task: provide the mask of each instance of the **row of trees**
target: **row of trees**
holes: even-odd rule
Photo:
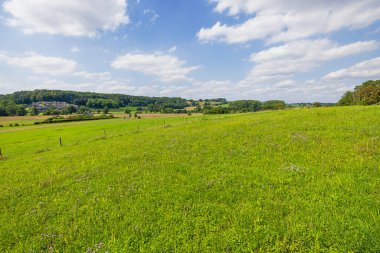
[[[54,90],[36,90],[32,91],[21,91],[12,93],[12,94],[0,96],[0,100],[7,100],[14,101],[14,103],[19,105],[21,104],[28,105],[34,102],[47,101],[54,101],[65,102],[79,106],[87,106],[95,108],[103,108],[107,106],[109,108],[116,108],[130,106],[147,106],[150,104],[156,104],[175,109],[184,109],[187,105],[186,100],[178,97],[171,98],[167,97],[157,97],[135,96],[116,94],[109,94],[85,92]]]
[[[271,100],[263,102],[256,100],[239,100],[230,102],[228,107],[218,106],[213,107],[206,105],[202,108],[201,112],[208,114],[216,114],[237,113],[254,112],[266,110],[281,110],[286,109],[286,103],[281,100]],[[196,110],[200,111],[199,106]]]
[[[340,105],[367,105],[380,104],[380,80],[369,80],[369,81],[363,83],[363,84],[359,85],[354,88],[354,91],[347,91],[342,97],[338,103]]]
[[[239,101],[234,101],[229,103],[230,109],[234,112],[253,112],[265,110],[279,110],[286,109],[286,104],[284,101],[280,100],[271,100],[263,102],[256,100],[237,100]]]

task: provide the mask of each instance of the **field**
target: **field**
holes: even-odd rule
[[[1,117],[0,115],[0,129],[4,127],[14,127],[15,124],[18,124],[20,126],[24,126],[33,125],[35,121],[36,122],[42,121],[52,117],[55,117],[51,115],[41,115],[37,116],[15,116]],[[170,114],[150,113],[143,113],[138,115],[142,118],[164,118],[183,117],[187,117],[187,114]],[[129,115],[125,114],[126,113],[120,112],[115,111],[111,113],[113,114],[115,118],[129,118]],[[74,115],[64,115],[65,118],[73,116]],[[99,116],[103,114],[95,114],[95,116]],[[194,114],[194,116],[198,116],[201,114]]]
[[[0,145],[4,158],[0,163],[0,252],[246,252],[380,252],[380,106],[367,107],[338,107],[266,112],[221,116],[204,116],[133,119],[116,119],[100,121],[0,128]],[[62,148],[58,142],[62,137]]]

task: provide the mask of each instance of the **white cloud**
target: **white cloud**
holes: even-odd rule
[[[160,95],[165,96],[182,96],[182,97],[198,99],[203,98],[231,97],[236,96],[236,93],[240,93],[236,90],[237,86],[228,80],[212,80],[210,81],[204,81],[206,82],[199,81],[195,81],[188,85],[173,85],[165,87],[160,91]]]
[[[6,53],[0,51],[0,61],[7,63],[7,64],[19,67],[31,69],[35,73],[39,74],[60,75],[64,75],[73,73],[75,71],[77,64],[75,61],[59,57],[55,57],[45,56],[32,52],[25,53],[25,55],[21,57],[14,57],[10,56]]]
[[[328,74],[322,79],[346,79],[367,78],[380,78],[380,57],[376,57],[378,58],[375,58],[358,63],[348,68],[342,69]]]
[[[168,51],[168,53],[173,53],[178,49],[176,48],[178,47],[175,46],[171,47]]]
[[[298,72],[305,72],[319,66],[323,62],[332,60],[352,55],[371,51],[379,47],[379,44],[375,41],[361,41],[345,45],[339,45],[327,39],[323,39],[319,40],[305,40],[290,42],[280,46],[274,47],[268,49],[251,55],[250,60],[256,64],[251,71],[248,79],[257,80],[262,80],[281,77],[280,79],[286,78]]]
[[[114,30],[121,25],[129,23],[129,19],[125,13],[127,5],[126,0],[70,0],[59,1],[45,0],[8,0],[3,3],[3,9],[13,17],[7,19],[6,23],[10,26],[19,28],[28,34],[43,33],[55,35],[60,34],[67,36],[95,36],[98,31]]]
[[[156,20],[160,17],[154,10],[149,9],[145,9],[143,12],[144,14],[149,15],[150,15],[149,22],[150,20],[151,24],[154,24]]]
[[[81,52],[79,51],[81,50],[77,47],[75,46],[73,47],[69,50],[73,53]]]
[[[118,69],[122,69],[140,72],[149,75],[157,76],[161,81],[165,82],[169,82],[177,80],[189,80],[188,74],[193,71],[199,68],[198,66],[194,66],[188,67],[185,66],[186,62],[180,60],[175,56],[160,54],[140,54],[127,54],[117,57],[111,64],[113,68]]]
[[[351,85],[344,82],[333,82],[322,80],[309,80],[301,82],[290,79],[285,79],[281,80],[261,81],[250,82],[246,80],[235,82],[228,80],[195,81],[184,85],[169,85],[153,91],[163,96],[178,96],[195,99],[204,98],[212,98],[223,97],[231,100],[250,99],[254,99],[262,101],[276,99],[285,100],[288,102],[313,102],[317,101],[324,102],[336,102],[345,91],[351,89]]]
[[[110,72],[95,72],[79,71],[81,72],[77,72],[73,73],[73,76],[84,77],[82,78],[89,79],[93,79],[103,81],[107,81],[112,80],[112,76]]]
[[[366,27],[371,24],[380,19],[380,1],[376,0],[366,0],[358,1],[354,0],[336,1],[323,0],[319,1],[291,0],[210,0],[216,3],[215,11],[222,12],[227,11],[229,15],[236,15],[240,13],[244,13],[253,16],[242,24],[229,26],[218,22],[210,28],[202,28],[197,35],[199,40],[204,41],[223,41],[229,43],[244,43],[251,40],[264,39],[270,42],[287,41],[303,39],[320,34],[325,34],[346,28],[351,29],[358,29]]]

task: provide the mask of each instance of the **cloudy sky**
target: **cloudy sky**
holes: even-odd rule
[[[380,78],[380,0],[323,0],[315,1],[293,0],[91,0],[1,0],[0,12],[0,95],[20,90],[29,90],[41,88],[162,96],[179,96],[187,98],[201,98],[224,97],[228,99],[282,99],[288,102],[336,102],[345,91],[366,80]]]

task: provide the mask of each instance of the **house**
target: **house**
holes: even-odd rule
[[[43,102],[38,102],[32,103],[32,107],[36,108],[40,111],[45,111],[52,108],[56,109],[61,110],[68,108],[70,105],[69,103],[63,102],[51,101],[53,102],[41,101]]]

